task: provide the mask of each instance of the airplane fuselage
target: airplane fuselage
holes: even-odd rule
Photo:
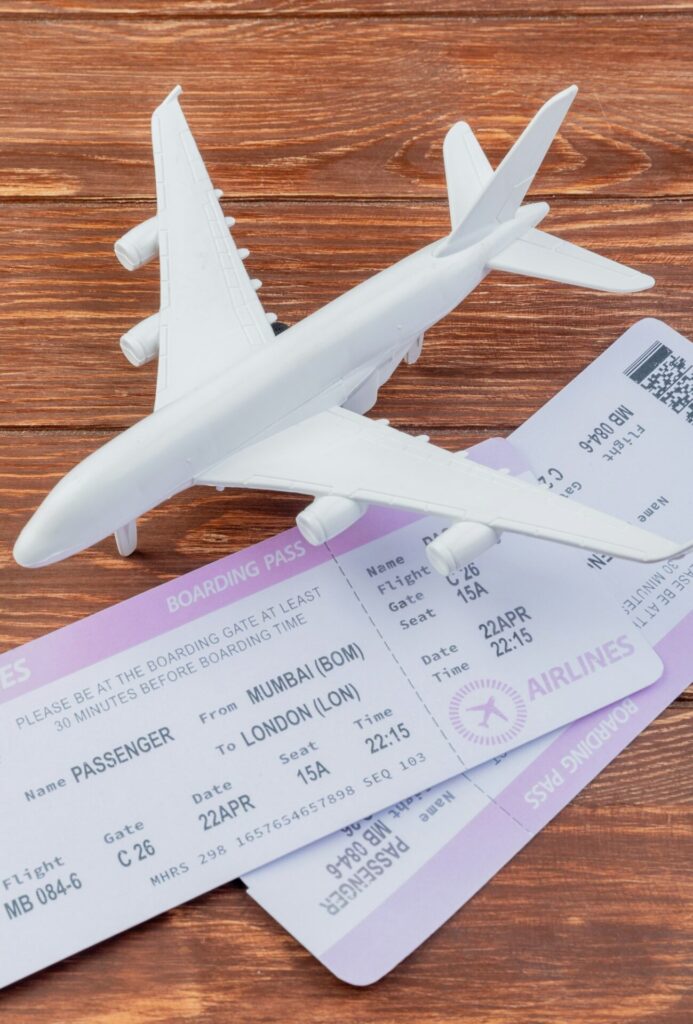
[[[376,387],[387,379],[419,335],[457,306],[487,273],[486,261],[493,248],[493,235],[453,256],[436,257],[438,242],[423,248],[340,296],[283,333],[279,339],[188,394],[158,409],[101,447],[75,467],[55,487],[20,534],[14,556],[25,566],[41,566],[57,561],[94,544],[195,482],[197,476],[233,453],[312,414],[344,404],[369,381]]]

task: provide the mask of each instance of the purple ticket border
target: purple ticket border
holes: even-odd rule
[[[180,627],[256,593],[330,561],[330,552],[325,548],[305,545],[305,556],[267,570],[264,565],[264,557],[300,539],[298,529],[285,532],[242,551],[228,556],[93,614],[4,653],[0,658],[0,676],[19,659],[24,659],[31,674],[28,679],[0,690],[0,704],[4,703]],[[167,599],[186,589],[204,585],[208,581],[234,571],[239,572],[252,561],[258,565],[259,571],[229,588],[174,612],[168,610]]]

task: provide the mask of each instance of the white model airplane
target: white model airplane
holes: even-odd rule
[[[635,560],[658,561],[687,549],[622,521],[470,461],[362,415],[374,405],[379,388],[402,361],[413,363],[421,352],[425,330],[452,310],[494,269],[611,291],[628,292],[651,287],[654,279],[535,229],[550,209],[546,203],[520,205],[578,89],[571,86],[544,105],[494,172],[467,123],[454,124],[445,139],[444,154],[452,232],[357,286],[277,336],[255,292],[261,283],[250,280],[222,209],[178,102],[177,87],[153,114],[152,125],[158,215],[136,227],[115,244],[116,255],[128,270],[160,255],[161,309],[121,338],[123,353],[136,367],[159,355],[155,411],[92,454],[62,478],[21,532],[13,552],[21,566],[43,566],[65,558],[114,533],[120,554],[132,554],[137,544],[136,518],[193,484],[293,491],[315,497],[296,520],[303,537],[313,545],[325,542],[350,526],[373,504],[400,507],[449,518],[451,526],[427,546],[429,559],[436,570],[449,574],[495,543],[506,530]]]

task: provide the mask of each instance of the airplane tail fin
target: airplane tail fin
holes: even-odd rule
[[[536,218],[528,216],[529,207],[520,208],[525,196],[577,92],[577,86],[571,86],[554,96],[543,105],[494,172],[470,127],[464,121],[454,125],[447,134],[443,148],[452,230],[437,250],[437,256],[447,256],[461,251],[493,233],[497,236],[488,259],[489,268],[607,291],[626,292],[643,290],[655,284],[653,278],[536,229]]]
[[[577,86],[571,86],[545,103],[526,128],[493,173],[485,157],[479,159],[480,147],[465,124],[466,132],[456,125],[450,132],[444,147],[444,155],[448,183],[459,173],[459,163],[473,164],[477,180],[481,187],[467,208],[461,210],[456,191],[456,184],[450,192],[451,215],[458,220],[440,250],[441,255],[453,253],[473,244],[504,222],[512,219],[519,208],[534,177],[577,91]]]

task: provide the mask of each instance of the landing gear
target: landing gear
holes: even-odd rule
[[[116,530],[114,535],[118,552],[121,556],[126,557],[134,553],[137,547],[137,521],[133,521]]]
[[[422,351],[424,339],[424,334],[420,334],[407,351],[404,358],[407,365],[412,365],[417,361]]]

